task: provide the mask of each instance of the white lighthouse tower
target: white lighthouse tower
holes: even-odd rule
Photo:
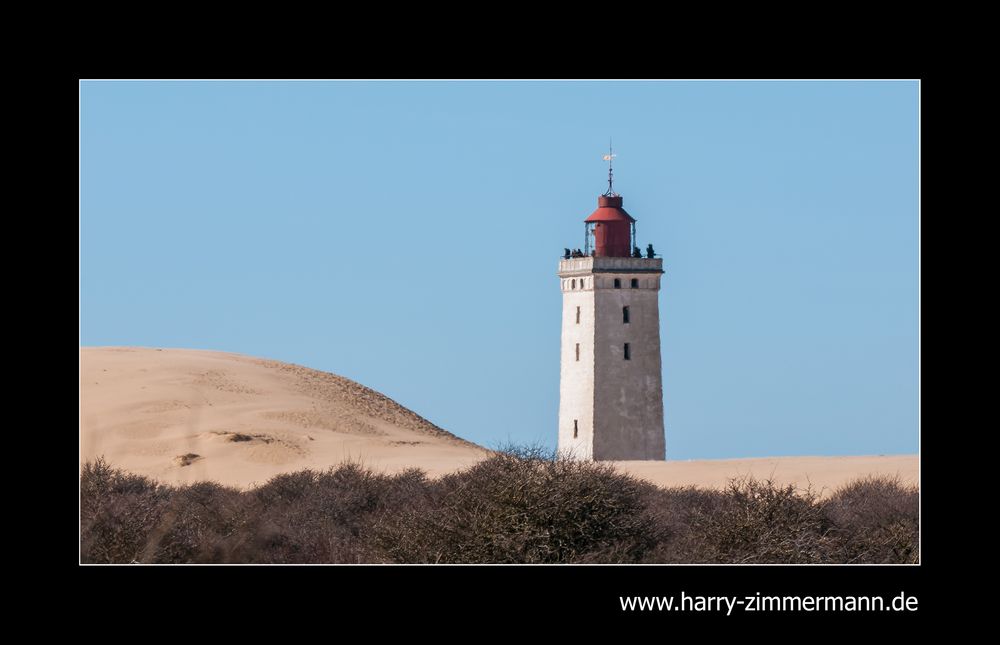
[[[635,243],[635,220],[622,208],[623,198],[613,191],[612,155],[604,157],[609,161],[609,190],[598,198],[598,208],[585,221],[585,249],[566,252],[558,270],[563,295],[558,452],[578,459],[609,460],[665,460],[658,298],[663,260],[655,257],[650,244],[644,258]]]

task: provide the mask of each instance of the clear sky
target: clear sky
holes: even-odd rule
[[[583,222],[606,187],[608,137],[614,137],[616,190],[637,222],[639,245],[654,244],[665,265],[660,304],[667,458],[915,453],[918,446],[918,92],[917,82],[85,82],[81,84],[80,344],[218,349],[287,361],[343,375],[375,388],[453,433],[490,447],[509,442],[555,445],[558,411],[561,296],[555,271],[563,248],[583,246]]]

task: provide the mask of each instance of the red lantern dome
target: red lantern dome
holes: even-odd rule
[[[632,227],[636,220],[629,215],[622,207],[623,199],[620,195],[603,195],[598,198],[598,208],[584,221],[588,227],[593,226],[594,246],[594,257],[630,257],[632,253]]]

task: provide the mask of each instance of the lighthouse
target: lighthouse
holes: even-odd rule
[[[585,248],[566,251],[559,263],[558,275],[563,296],[558,447],[560,454],[581,460],[664,460],[665,450],[658,302],[663,260],[655,256],[651,243],[643,255],[635,238],[635,219],[623,209],[623,197],[613,191],[612,152],[604,157],[609,163],[608,190],[598,198],[597,209],[585,219]]]

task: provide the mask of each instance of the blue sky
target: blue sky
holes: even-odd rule
[[[556,445],[561,297],[555,272],[563,248],[583,246],[583,222],[606,187],[605,149],[610,135],[616,144],[615,188],[636,220],[640,246],[652,242],[666,264],[660,303],[667,458],[915,453],[918,445],[918,92],[917,82],[85,82],[81,84],[80,345],[128,345],[214,349],[284,360],[343,375],[375,388],[453,433],[488,446],[512,442]]]

